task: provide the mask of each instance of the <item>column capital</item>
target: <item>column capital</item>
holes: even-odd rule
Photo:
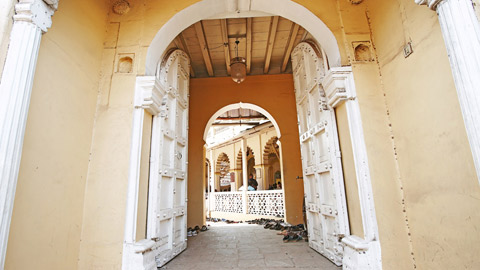
[[[330,107],[334,108],[347,100],[356,98],[352,85],[353,81],[349,79],[352,77],[352,67],[337,67],[329,70],[321,83],[324,89],[325,93],[325,101]]]
[[[435,10],[439,3],[440,4],[443,0],[414,0],[416,4],[421,5],[427,5],[430,9]]]
[[[15,22],[24,22],[31,23],[35,25],[41,29],[45,33],[51,26],[52,22],[51,17],[55,11],[56,6],[59,2],[55,0],[46,0],[46,2],[39,0],[22,0],[17,4],[15,6],[15,13],[16,13],[13,17]],[[46,3],[51,2],[52,4]]]

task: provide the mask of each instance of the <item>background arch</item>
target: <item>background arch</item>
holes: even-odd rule
[[[261,107],[254,104],[246,103],[238,102],[240,103],[232,104],[228,105],[220,109],[212,115],[208,121],[204,131],[203,138],[205,142],[208,135],[208,132],[214,121],[221,115],[227,112],[228,111],[236,109],[242,109],[240,108],[254,110],[261,113],[267,117],[272,123],[274,126],[276,131],[279,138],[281,137],[281,134],[279,126],[271,114]]]

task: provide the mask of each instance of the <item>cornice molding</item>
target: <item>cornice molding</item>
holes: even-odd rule
[[[162,98],[166,93],[159,85],[155,77],[156,76],[139,76],[137,78],[136,85],[135,104],[134,103],[135,108],[142,108],[146,110],[153,115],[156,115],[160,113],[162,105]]]
[[[349,78],[352,73],[351,67],[341,67],[339,68],[333,68],[328,71],[322,82],[322,85],[325,91],[327,101],[328,105],[334,108],[338,106],[348,99],[354,99],[355,97],[349,90]]]
[[[416,4],[421,5],[427,5],[430,9],[435,10],[436,10],[436,8],[442,1],[446,1],[444,0],[414,0]]]
[[[15,5],[15,10],[16,14],[13,16],[14,22],[24,22],[31,23],[35,25],[41,29],[45,33],[50,28],[52,23],[51,18],[55,11],[50,4],[41,0],[24,0]],[[49,1],[58,3],[58,1],[47,0]]]

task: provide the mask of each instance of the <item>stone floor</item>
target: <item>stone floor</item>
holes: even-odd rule
[[[247,269],[251,270],[258,269],[302,269],[309,268],[331,270],[340,270],[342,267],[338,267],[313,250],[309,248],[308,243],[304,241],[283,243],[281,235],[277,235],[278,231],[265,229],[259,225],[214,223],[210,223],[209,230],[205,232],[201,232],[198,236],[188,237],[188,248],[176,258],[160,269],[176,269],[180,270],[187,269],[207,269],[211,270],[218,269]]]

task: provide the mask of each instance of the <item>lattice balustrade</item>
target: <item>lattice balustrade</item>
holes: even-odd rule
[[[215,203],[215,207],[214,211],[219,212],[238,213],[242,213],[243,211],[243,196],[242,192],[221,192],[219,193],[214,193]]]
[[[277,216],[284,217],[284,205],[283,190],[270,190],[266,191],[255,191],[247,192],[248,205],[247,209],[247,213],[250,214],[270,216]]]

